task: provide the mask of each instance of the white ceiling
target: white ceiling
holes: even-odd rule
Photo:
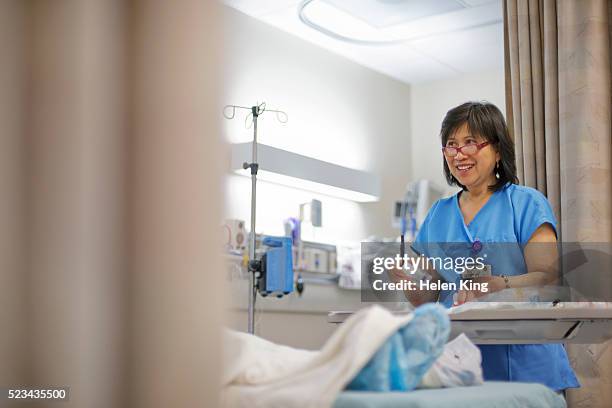
[[[304,13],[312,22],[341,35],[362,40],[386,41],[391,40],[407,40],[394,45],[358,45],[329,37],[307,26],[299,19],[298,9],[303,0],[222,0],[225,4],[261,21],[347,58],[357,63],[406,83],[417,83],[452,77],[462,74],[503,68],[503,16],[501,0],[314,0],[306,6]]]

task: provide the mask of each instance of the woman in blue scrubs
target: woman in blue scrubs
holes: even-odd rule
[[[502,114],[497,107],[488,103],[467,102],[449,111],[443,120],[441,132],[444,173],[449,184],[459,186],[462,190],[454,196],[437,201],[430,210],[420,229],[414,244],[416,250],[428,256],[433,256],[432,245],[439,248],[446,243],[463,243],[468,245],[474,253],[489,255],[491,276],[477,278],[474,281],[488,284],[489,293],[509,288],[524,288],[541,286],[554,280],[555,271],[547,270],[541,251],[537,252],[538,243],[556,243],[556,220],[547,199],[535,189],[518,185],[514,147]],[[565,349],[561,344],[530,344],[526,345],[480,345],[485,380],[533,382],[542,383],[557,391],[580,386],[570,366]],[[437,300],[449,307],[453,304],[461,304],[481,295],[475,291],[443,291],[429,293],[430,297],[413,303]],[[459,276],[453,271],[438,270],[434,275],[434,280],[456,282]],[[510,255],[514,247],[519,257]]]

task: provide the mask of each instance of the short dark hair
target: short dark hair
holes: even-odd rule
[[[518,184],[518,178],[516,172],[516,164],[514,144],[509,134],[505,120],[500,110],[494,105],[488,102],[467,102],[448,111],[442,122],[440,135],[443,148],[451,135],[465,123],[472,134],[481,136],[493,146],[500,155],[499,178],[494,185],[488,187],[491,191],[496,191],[504,187],[507,183]],[[465,186],[461,184],[452,175],[444,157],[443,166],[445,177],[449,185],[456,185],[466,190]]]

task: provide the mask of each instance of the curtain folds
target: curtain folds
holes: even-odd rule
[[[612,222],[610,201],[612,197],[612,62],[611,58],[612,18],[612,0],[504,0],[504,8],[507,100],[509,101],[507,115],[515,142],[520,181],[524,184],[538,189],[547,196],[560,223],[560,239],[567,242],[612,242]],[[569,392],[568,401],[572,407],[606,407],[612,399],[612,348],[610,342],[600,345],[578,345],[567,347],[571,360],[583,387]]]
[[[142,0],[9,0],[0,2],[0,284],[0,386],[70,386],[70,401],[59,404],[64,407],[122,407],[217,406],[219,402],[221,327],[223,317],[221,263],[217,238],[222,204],[220,115],[221,31],[218,3],[197,0],[157,1]]]
[[[557,53],[556,6],[554,1],[511,1],[506,1],[505,12],[506,24],[505,24],[507,48],[506,55],[507,79],[511,111],[507,115],[513,131],[517,156],[517,167],[519,179],[526,185],[536,188],[546,194],[558,219],[560,219],[560,178],[559,121],[559,105],[558,101],[559,81]]]

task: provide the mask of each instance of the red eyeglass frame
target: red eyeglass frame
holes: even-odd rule
[[[465,155],[470,155],[463,152],[461,151],[466,147],[475,145],[477,149],[477,151],[471,154],[475,154],[477,153],[483,148],[490,144],[490,142],[486,141],[484,142],[479,144],[471,143],[461,146],[462,147],[446,146],[442,147],[442,153],[450,157],[454,157],[455,156],[461,152]],[[456,152],[453,156],[447,153],[447,149],[452,149],[456,150]]]

